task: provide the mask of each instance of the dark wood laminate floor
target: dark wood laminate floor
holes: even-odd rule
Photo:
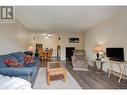
[[[108,74],[107,73],[103,73],[96,71],[91,68],[90,67],[88,71],[76,71],[72,70],[72,65],[71,61],[62,61],[62,62],[70,73],[78,83],[83,89],[127,89],[127,81],[125,80],[121,80],[121,83],[118,83],[118,77],[112,76],[109,78],[107,76]],[[45,67],[47,62],[43,62],[41,66],[44,67]],[[56,59],[52,59],[51,61],[56,61]]]

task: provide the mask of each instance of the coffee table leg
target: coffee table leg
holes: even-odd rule
[[[48,74],[48,85],[50,85],[50,74]]]
[[[66,70],[64,73],[64,82],[66,82],[67,75],[66,74]]]

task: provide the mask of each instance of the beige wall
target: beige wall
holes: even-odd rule
[[[125,50],[125,56],[124,54],[126,61],[127,59],[127,13],[123,13],[116,15],[105,21],[103,21],[103,22],[96,25],[90,28],[86,31],[85,32],[85,48],[87,55],[90,59],[91,60],[96,58],[96,56],[94,52],[93,53],[93,49],[97,43],[102,45],[105,51],[106,46],[107,47],[123,47]],[[108,64],[104,64],[104,68],[106,72],[109,66]],[[115,70],[118,71],[118,67],[116,67]],[[92,65],[94,64],[90,63],[88,64]]]
[[[9,53],[14,52],[21,51],[25,51],[27,48],[30,43],[31,45],[31,39],[30,41],[31,37],[31,33],[17,20],[16,21],[15,23],[0,23],[0,55]]]
[[[61,46],[61,60],[66,60],[66,50],[65,52],[66,49],[64,48],[69,47],[75,47],[75,49],[80,49],[78,50],[84,49],[84,33],[82,32],[60,32],[62,33],[58,33],[58,37],[59,37],[62,39],[58,41],[58,45]],[[79,37],[80,38],[80,42],[78,43],[69,43],[69,38],[72,37]]]
[[[36,37],[36,42],[39,44],[43,44],[43,49],[48,48],[52,48],[53,50],[53,57],[56,57],[57,55],[57,36],[55,35],[51,37],[47,38],[42,37],[44,36],[39,35],[37,36]]]

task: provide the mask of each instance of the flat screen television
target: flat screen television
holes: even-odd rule
[[[106,56],[110,58],[108,59],[119,61],[124,61],[124,48],[106,48]]]
[[[79,38],[69,38],[69,43],[79,43]]]

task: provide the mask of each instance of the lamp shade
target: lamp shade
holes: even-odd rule
[[[30,46],[28,47],[28,51],[34,52],[32,51],[34,51],[34,47]]]
[[[96,47],[94,49],[95,52],[98,53],[103,51],[102,46],[100,45],[96,45]]]

